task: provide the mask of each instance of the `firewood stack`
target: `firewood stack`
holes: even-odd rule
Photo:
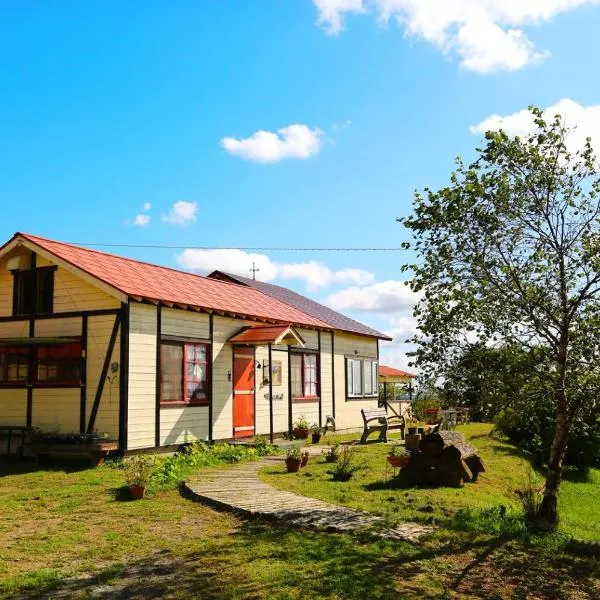
[[[459,432],[443,431],[425,435],[419,442],[419,451],[412,453],[408,465],[401,469],[399,476],[406,485],[440,486],[461,487],[464,482],[476,482],[479,474],[485,471],[483,464],[474,447],[466,442]]]

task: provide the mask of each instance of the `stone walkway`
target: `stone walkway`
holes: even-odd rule
[[[385,528],[383,519],[371,514],[283,491],[278,490],[260,480],[257,472],[265,466],[276,465],[285,470],[284,457],[265,457],[261,461],[206,471],[185,483],[188,492],[194,499],[249,516],[258,516],[279,521],[294,527],[341,533],[369,530],[373,534],[386,539],[407,540],[415,543],[420,537],[432,532],[432,527],[418,524],[405,522],[392,529]]]

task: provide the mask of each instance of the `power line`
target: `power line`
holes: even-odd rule
[[[148,249],[169,249],[184,250],[188,249],[199,250],[231,250],[254,251],[275,251],[298,252],[302,251],[319,252],[394,252],[405,250],[400,247],[247,247],[225,246],[186,246],[172,245],[150,244],[106,243],[95,243],[71,242],[73,245],[101,247],[118,247]]]

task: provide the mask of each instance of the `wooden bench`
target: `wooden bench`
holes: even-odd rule
[[[118,442],[98,442],[96,443],[70,444],[62,443],[47,443],[35,444],[32,449],[37,463],[41,465],[48,457],[74,459],[87,459],[94,466],[103,464],[107,456],[118,451]]]
[[[374,432],[379,432],[379,441],[388,442],[387,434],[389,430],[400,429],[403,439],[404,437],[405,421],[404,417],[395,414],[389,415],[384,408],[366,410],[361,408],[362,419],[363,417],[364,430],[360,440],[360,444],[365,444],[369,435]]]

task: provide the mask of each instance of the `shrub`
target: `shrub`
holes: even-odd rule
[[[302,414],[293,424],[293,429],[306,429],[306,430],[310,429],[310,426],[308,421]]]
[[[357,472],[365,468],[364,465],[356,463],[355,451],[349,446],[343,446],[339,453],[339,456],[334,468],[330,472],[333,481],[347,481]]]
[[[417,420],[422,422],[425,421],[425,409],[431,409],[435,408],[438,409],[442,406],[438,399],[431,397],[417,397],[414,401],[411,408],[412,412],[412,417]]]
[[[286,458],[292,460],[296,461],[300,461],[302,456],[301,449],[297,446],[292,446],[287,450],[286,454]]]
[[[340,445],[337,441],[328,449],[323,450],[322,453],[324,455],[327,462],[335,462],[338,460],[340,452]]]

